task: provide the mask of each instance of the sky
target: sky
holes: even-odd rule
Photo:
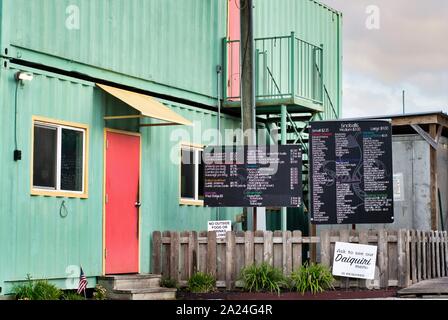
[[[322,2],[343,13],[343,117],[369,116],[399,114],[403,112],[402,101],[402,91],[405,90],[405,113],[440,111],[448,113],[448,0],[319,0]]]

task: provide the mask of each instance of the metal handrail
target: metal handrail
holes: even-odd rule
[[[323,86],[324,92],[331,108],[330,110],[332,111],[335,118],[338,118],[338,115],[335,108],[333,104],[329,93],[327,88],[325,84]],[[317,64],[315,66],[319,76],[322,78],[322,75],[320,70]],[[324,102],[324,108],[325,106],[325,100]]]
[[[281,93],[281,91],[269,67],[267,67],[267,70],[269,75],[277,90],[280,95]]]
[[[301,145],[304,152],[308,152],[308,148],[305,143],[304,143],[302,138],[302,134],[299,130],[296,123],[293,120],[290,114],[290,113],[287,112],[287,115],[289,122],[294,130],[295,133],[297,137],[293,144],[295,144],[299,141]]]
[[[314,45],[307,41],[297,38],[293,32],[287,36],[262,37],[254,39],[256,56],[255,61],[256,91],[256,98],[260,100],[265,100],[283,98],[299,98],[323,105],[323,93],[322,95],[323,80],[322,76],[316,77],[317,73],[312,66],[317,65],[323,68],[323,48],[319,46]],[[240,40],[234,40],[224,39],[224,64],[225,68],[223,74],[226,80],[223,82],[227,86],[224,91],[224,100],[236,100],[240,99],[239,72],[239,64],[231,60],[240,59],[238,53]]]

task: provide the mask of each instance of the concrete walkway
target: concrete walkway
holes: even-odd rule
[[[448,277],[439,278],[426,280],[425,280],[412,285],[406,288],[402,289],[397,292],[400,297],[411,296],[433,296],[431,297],[442,295],[448,295]]]

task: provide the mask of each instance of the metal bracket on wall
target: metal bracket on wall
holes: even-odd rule
[[[434,139],[424,130],[418,125],[414,124],[409,125],[427,142],[435,149],[436,149],[437,151],[439,138],[441,134],[441,130],[442,126],[439,126],[439,130],[438,130],[436,138]]]

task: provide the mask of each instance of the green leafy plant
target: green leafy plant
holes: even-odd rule
[[[106,300],[107,298],[107,290],[102,286],[98,284],[95,287],[94,293],[93,294],[93,298],[96,300]]]
[[[85,300],[85,297],[81,295],[76,292],[70,291],[66,291],[65,293],[64,291],[63,297],[62,295],[63,300]]]
[[[58,300],[62,295],[62,291],[54,285],[49,283],[45,280],[32,281],[30,276],[28,274],[27,278],[27,282],[25,284],[15,285],[12,290],[12,293],[15,294],[16,298],[20,300]]]
[[[286,286],[287,282],[280,269],[272,267],[270,264],[263,263],[259,265],[254,264],[250,266],[244,268],[241,272],[240,278],[243,282],[243,289],[246,291],[251,291],[260,292],[264,291],[275,292],[279,294],[282,286]]]
[[[328,289],[334,289],[333,284],[334,278],[329,268],[320,264],[310,264],[306,263],[296,270],[297,271],[292,272],[290,276],[293,288],[297,291],[303,294],[308,291],[314,294],[318,293]]]
[[[188,283],[187,287],[188,291],[195,293],[205,293],[214,291],[216,287],[216,279],[211,275],[206,273],[200,272],[196,272],[198,273],[193,274],[188,281]]]
[[[169,288],[177,288],[179,287],[178,282],[174,279],[167,277],[162,277],[160,282],[160,286],[162,287]]]

